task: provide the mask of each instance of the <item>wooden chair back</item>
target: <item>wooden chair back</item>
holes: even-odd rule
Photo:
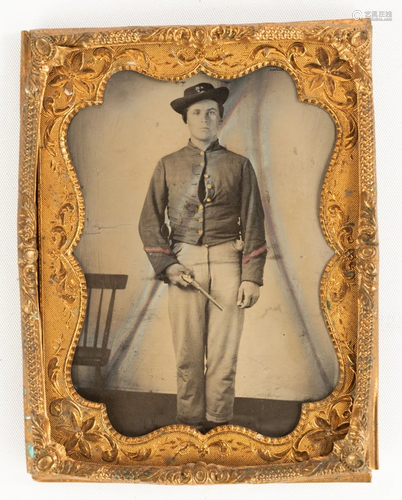
[[[95,383],[97,391],[101,391],[103,387],[101,368],[107,364],[109,360],[111,351],[108,347],[115,304],[116,291],[125,289],[127,284],[128,276],[117,274],[95,274],[89,273],[85,275],[88,290],[87,307],[83,328],[75,354],[73,364],[75,365],[90,366],[95,366]],[[95,309],[95,321],[90,321],[91,313]],[[95,290],[100,290],[99,294],[95,294]],[[96,295],[100,295],[98,301]]]

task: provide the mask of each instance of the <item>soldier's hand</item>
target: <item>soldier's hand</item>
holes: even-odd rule
[[[259,285],[253,282],[249,281],[243,281],[240,286],[238,291],[237,304],[241,309],[249,308],[256,304],[259,298],[260,294],[260,289]]]
[[[189,283],[182,279],[182,275],[184,274],[192,276],[192,270],[181,264],[173,264],[166,269],[166,275],[170,282],[171,283],[176,286],[186,287],[189,286]]]

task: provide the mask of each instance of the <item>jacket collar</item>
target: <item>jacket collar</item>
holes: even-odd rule
[[[206,150],[207,151],[215,151],[225,149],[222,145],[221,146],[218,139],[215,140],[215,141],[210,144]],[[196,152],[202,151],[190,141],[192,140],[190,139],[189,139],[187,147],[194,151],[198,151]]]

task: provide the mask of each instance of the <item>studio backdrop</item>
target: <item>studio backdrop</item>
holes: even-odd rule
[[[83,109],[73,118],[68,131],[68,146],[85,200],[86,218],[84,232],[75,253],[84,273],[128,275],[126,288],[117,291],[110,334],[111,357],[103,372],[106,388],[112,390],[174,394],[176,390],[176,369],[167,306],[167,285],[156,279],[139,236],[138,222],[153,171],[160,158],[185,146],[189,138],[188,127],[170,105],[171,101],[183,95],[184,89],[201,82],[228,87],[230,91],[219,135],[220,143],[228,149],[249,158],[257,175],[264,211],[268,251],[260,300],[246,315],[237,368],[236,396],[293,401],[309,401],[321,399],[330,393],[337,383],[338,367],[335,352],[324,322],[319,296],[321,274],[333,254],[325,240],[319,223],[321,187],[335,142],[335,126],[329,114],[318,106],[299,102],[295,84],[286,70],[267,67],[235,80],[222,81],[200,74],[178,83],[159,81],[131,71],[123,71],[114,75],[107,84],[103,104]],[[94,373],[91,367],[76,366],[74,370],[73,382],[82,388],[94,385]],[[96,311],[89,311],[88,323],[93,326],[98,319]],[[103,312],[100,322],[107,321]]]

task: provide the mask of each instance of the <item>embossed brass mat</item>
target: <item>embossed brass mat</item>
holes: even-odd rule
[[[373,117],[371,67],[371,25],[367,19],[244,26],[176,27],[35,31],[22,33],[21,103],[22,109],[19,214],[22,328],[25,372],[25,415],[28,471],[38,480],[119,481],[173,483],[221,483],[289,481],[368,481],[376,465],[377,311],[377,257]],[[101,104],[106,83],[111,75],[121,70],[133,70],[161,80],[180,81],[201,71],[215,78],[235,79],[264,66],[278,66],[293,77],[300,101],[316,104],[329,112],[336,126],[336,143],[322,189],[320,218],[324,235],[334,254],[323,274],[321,285],[322,311],[338,357],[340,376],[335,390],[323,401],[304,404],[299,424],[291,434],[281,438],[268,438],[248,429],[229,425],[204,435],[189,427],[176,424],[134,439],[120,435],[110,426],[104,405],[85,400],[75,392],[71,380],[71,364],[83,322],[87,297],[84,275],[73,255],[84,226],[84,202],[66,143],[67,128],[73,116],[83,107]]]

